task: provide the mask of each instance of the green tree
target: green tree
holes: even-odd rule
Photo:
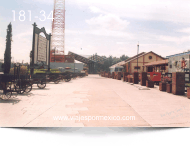
[[[96,66],[95,70],[98,72],[104,71],[109,72],[110,71],[109,67],[111,67],[113,65],[125,60],[129,58],[127,55],[123,55],[120,57],[119,58],[115,57],[114,57],[110,55],[109,57],[103,56],[100,57],[104,58],[104,64],[96,64]]]
[[[9,74],[11,66],[11,49],[12,35],[12,27],[11,22],[8,26],[7,30],[6,43],[6,49],[4,55],[4,74]]]
[[[123,54],[120,58],[121,61],[123,61],[129,58],[129,57],[124,54],[124,56]]]
[[[28,71],[27,66],[22,66],[24,65],[20,66],[20,75],[26,75],[26,74]],[[10,74],[12,74],[13,76],[14,72],[14,68],[11,68],[10,70]],[[17,74],[17,72],[14,73]]]

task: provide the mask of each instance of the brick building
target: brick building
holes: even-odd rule
[[[148,71],[151,70],[154,72],[168,72],[168,59],[165,60],[157,61],[155,61],[151,62],[144,65],[144,69],[146,72],[150,72]]]
[[[55,62],[62,63],[60,62],[65,63],[74,63],[74,57],[73,59],[71,55],[64,55],[63,52],[59,52],[54,50],[51,50],[50,53],[50,62]]]
[[[118,63],[115,65],[112,66],[124,66],[124,70],[127,72],[132,73],[138,70],[138,72],[146,71],[146,67],[145,69],[144,65],[151,62],[164,60],[166,59],[161,56],[151,51],[147,53],[145,52],[143,52],[139,54],[129,58],[129,59],[126,60]],[[147,70],[148,72],[152,72],[153,70],[153,68],[152,67],[148,67]],[[138,67],[137,64],[137,57],[138,59]]]

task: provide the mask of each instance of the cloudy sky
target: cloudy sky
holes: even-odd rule
[[[66,0],[66,26],[65,39],[66,47],[65,49],[66,53],[70,51],[81,54],[88,55],[96,53],[100,55],[104,55],[120,56],[123,54],[130,56],[136,55],[137,46],[138,40],[140,44],[140,52],[144,52],[153,51],[164,57],[170,55],[183,52],[184,51],[190,50],[190,1],[188,0],[129,0]],[[32,48],[32,25],[35,21],[39,27],[46,27],[47,32],[51,34],[51,20],[46,19],[45,21],[41,21],[35,17],[43,18],[40,13],[41,9],[45,11],[47,17],[53,9],[53,0],[7,0],[0,3],[0,59],[3,59],[3,55],[5,50],[5,42],[7,25],[11,22],[13,26],[13,32],[12,55],[15,61],[22,61],[29,62],[29,53]],[[19,13],[22,9],[25,11],[26,21],[19,21]],[[13,11],[15,11],[16,16],[14,22]],[[31,12],[31,22],[29,15],[29,9]]]

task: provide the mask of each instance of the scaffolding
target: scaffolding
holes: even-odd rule
[[[65,0],[54,0],[54,11],[53,15],[54,19],[52,25],[52,35],[51,50],[56,50],[54,49],[61,51],[65,54]]]

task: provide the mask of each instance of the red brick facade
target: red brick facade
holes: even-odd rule
[[[147,74],[147,72],[142,72],[141,75],[141,83],[140,81],[141,85],[142,86],[146,86]]]
[[[54,56],[54,52],[56,51],[52,50],[50,52],[50,62],[56,62],[61,63],[59,62],[68,63],[74,63],[74,60],[71,55],[59,55],[55,54]]]
[[[176,73],[172,73],[172,93],[176,95],[184,95],[185,89],[185,73],[181,72],[174,72]]]

